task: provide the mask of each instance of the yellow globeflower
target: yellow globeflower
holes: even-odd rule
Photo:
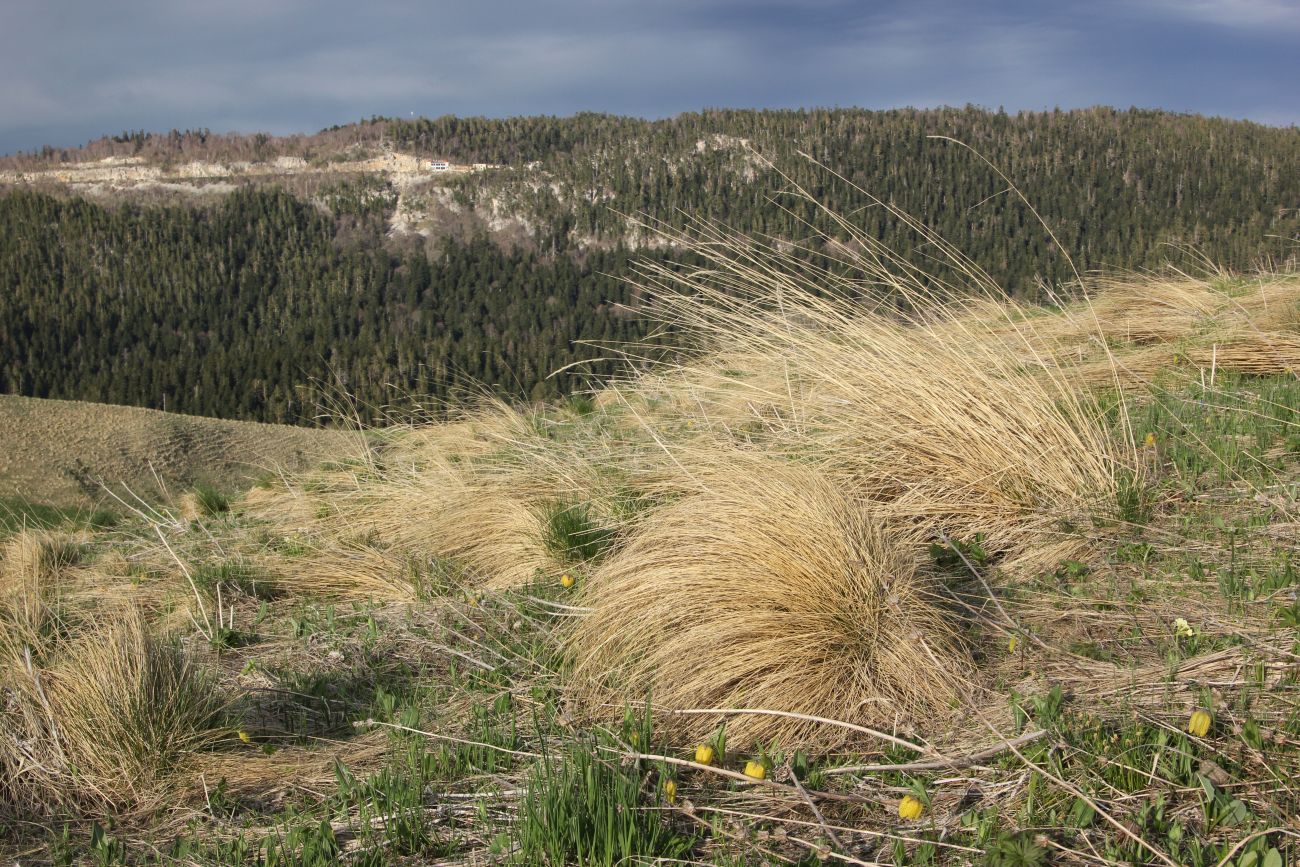
[[[1148,432],[1145,438],[1144,443],[1145,447],[1150,447],[1154,446],[1156,442],[1155,437],[1153,432]]]
[[[1015,654],[1018,644],[1018,636],[1012,635],[1008,643],[1008,653]]]
[[[574,577],[567,573],[566,573],[561,576],[560,583],[566,590],[571,588],[576,584]]]
[[[694,759],[696,763],[706,765],[712,765],[714,758],[714,748],[706,744],[699,744],[695,749]]]
[[[912,795],[907,795],[901,799],[898,805],[898,813],[899,817],[905,820],[915,820],[920,818],[924,812],[924,804],[916,797]]]
[[[240,740],[244,743],[251,743],[251,737],[248,732],[240,729],[237,733]]]
[[[760,781],[765,778],[766,771],[764,765],[760,762],[750,760],[745,763],[744,775]]]
[[[1211,714],[1203,709],[1197,709],[1192,713],[1187,726],[1187,731],[1197,737],[1204,737],[1208,733],[1212,720]]]
[[[663,785],[663,791],[666,799],[670,804],[675,802],[677,794],[677,785],[673,779],[667,779]]]

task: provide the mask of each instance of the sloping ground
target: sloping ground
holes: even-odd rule
[[[71,852],[106,863],[623,864],[1186,864],[1243,867],[1296,863],[1300,721],[1296,628],[1300,621],[1300,389],[1295,352],[1300,286],[1293,272],[1240,279],[1132,280],[1055,310],[1020,307],[976,286],[969,298],[889,273],[868,254],[853,262],[868,279],[909,300],[913,316],[870,309],[859,294],[826,299],[790,259],[738,245],[711,251],[709,272],[647,272],[665,318],[690,336],[697,355],[614,380],[595,396],[546,407],[474,407],[453,423],[377,430],[369,453],[267,481],[231,503],[136,516],[95,534],[22,532],[0,547],[0,814],[0,849]],[[70,822],[61,841],[32,830]]]
[[[147,409],[82,402],[0,395],[0,497],[18,497],[44,503],[75,506],[103,498],[97,484],[125,485],[150,500],[166,493],[159,490],[159,479],[173,493],[199,482],[225,489],[243,487],[262,474],[277,469],[297,471],[330,456],[343,457],[355,450],[356,437],[343,432],[188,416]]]

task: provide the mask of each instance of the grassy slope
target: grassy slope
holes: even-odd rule
[[[133,407],[0,395],[0,439],[6,446],[0,454],[0,497],[27,500],[55,506],[85,506],[105,499],[97,479],[114,486],[122,483],[151,500],[162,494],[158,482],[181,489],[202,482],[229,490],[244,487],[260,474],[280,468],[294,472],[330,455],[345,454],[349,447],[347,436],[337,432],[186,416]]]
[[[78,666],[77,635],[103,643],[91,612],[142,607],[157,633],[176,636],[228,705],[220,715],[176,703],[166,738],[149,740],[150,712],[102,745],[87,731],[88,754],[135,756],[100,773],[150,781],[127,793],[82,775],[13,791],[0,844],[63,863],[89,857],[104,863],[483,863],[612,863],[678,856],[715,864],[786,863],[1080,863],[1279,864],[1293,859],[1300,739],[1295,663],[1300,512],[1300,382],[1293,373],[1245,374],[1186,361],[1223,342],[1226,325],[1207,314],[1160,338],[1134,334],[1134,316],[1112,312],[1106,338],[1131,383],[1117,400],[1103,380],[1098,407],[1134,478],[1077,512],[1032,521],[990,493],[1005,532],[968,532],[948,547],[914,538],[916,578],[946,589],[973,670],[968,697],[932,719],[903,715],[878,735],[863,733],[784,743],[700,733],[668,709],[642,712],[636,691],[605,707],[577,688],[570,639],[583,607],[603,611],[602,580],[654,565],[626,562],[660,518],[698,497],[676,474],[685,461],[696,479],[780,452],[843,486],[881,467],[810,459],[844,436],[812,411],[825,392],[812,391],[796,425],[753,400],[762,365],[734,370],[743,351],[533,414],[491,408],[447,427],[378,431],[379,450],[252,491],[232,504],[201,503],[193,519],[129,520],[90,536],[6,547],[2,588],[13,591],[19,563],[36,563],[50,611],[22,623],[62,623],[70,637],[40,638],[52,706],[82,707],[56,688]],[[705,570],[693,575],[676,609],[721,618],[725,603]],[[686,648],[680,676],[709,684],[711,670],[729,663],[725,649],[693,655]],[[1283,328],[1298,307],[1295,295],[1271,296],[1270,328]],[[1236,311],[1261,285],[1244,281],[1215,287]],[[633,608],[655,638],[699,622],[668,625],[647,607]],[[1185,732],[1195,708],[1213,714],[1205,736]],[[920,819],[900,819],[899,802],[910,794],[924,805]],[[1267,339],[1248,354],[1258,370],[1277,348]],[[712,765],[692,764],[701,739],[715,747]],[[812,519],[780,507],[796,537]],[[981,511],[936,526],[978,528]],[[752,761],[764,766],[762,784],[739,774]],[[1089,341],[1067,342],[1087,366]],[[1126,287],[1133,296],[1162,294],[1141,283]],[[911,659],[906,670],[925,681],[926,665]],[[1232,324],[1238,346],[1257,332]],[[779,597],[783,607],[807,603],[797,594]],[[939,460],[914,441],[916,459]],[[1166,322],[1175,297],[1150,321]]]

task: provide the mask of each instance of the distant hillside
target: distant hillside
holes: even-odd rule
[[[1100,109],[1011,115],[974,109],[909,110],[711,111],[655,121],[590,114],[559,118],[377,120],[294,137],[124,133],[86,146],[0,160],[0,392],[171,408],[196,414],[310,424],[314,382],[341,382],[367,406],[381,407],[415,394],[443,399],[480,383],[514,397],[549,400],[615,368],[598,344],[636,342],[655,330],[643,315],[650,297],[630,287],[633,260],[690,261],[641,222],[681,225],[687,215],[720,221],[742,232],[798,241],[815,230],[843,238],[832,214],[841,214],[913,266],[928,266],[936,250],[898,215],[910,213],[996,278],[1011,296],[1033,298],[1072,279],[1072,270],[1037,219],[989,164],[1005,173],[1040,213],[1081,271],[1216,266],[1239,269],[1294,255],[1300,228],[1300,130],[1162,112]],[[819,241],[802,255],[832,279],[843,270]],[[433,171],[434,158],[465,171]],[[809,198],[782,195],[796,186]]]
[[[160,479],[174,496],[199,481],[225,489],[242,486],[263,473],[280,467],[288,471],[301,470],[326,457],[351,454],[358,441],[345,432],[200,418],[146,409],[0,395],[0,499],[14,498],[61,505],[76,505],[106,498],[97,482],[113,485],[124,483],[146,499],[158,500]]]

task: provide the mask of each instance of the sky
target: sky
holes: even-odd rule
[[[974,104],[1011,111],[1107,105],[1202,113],[1286,126],[1300,123],[1300,0],[878,0],[805,0],[801,2],[709,0],[201,0],[2,0],[0,9],[0,153],[69,146],[125,130],[209,129],[215,132],[308,132],[373,116],[567,114],[597,111],[654,118],[705,108],[922,107]]]

